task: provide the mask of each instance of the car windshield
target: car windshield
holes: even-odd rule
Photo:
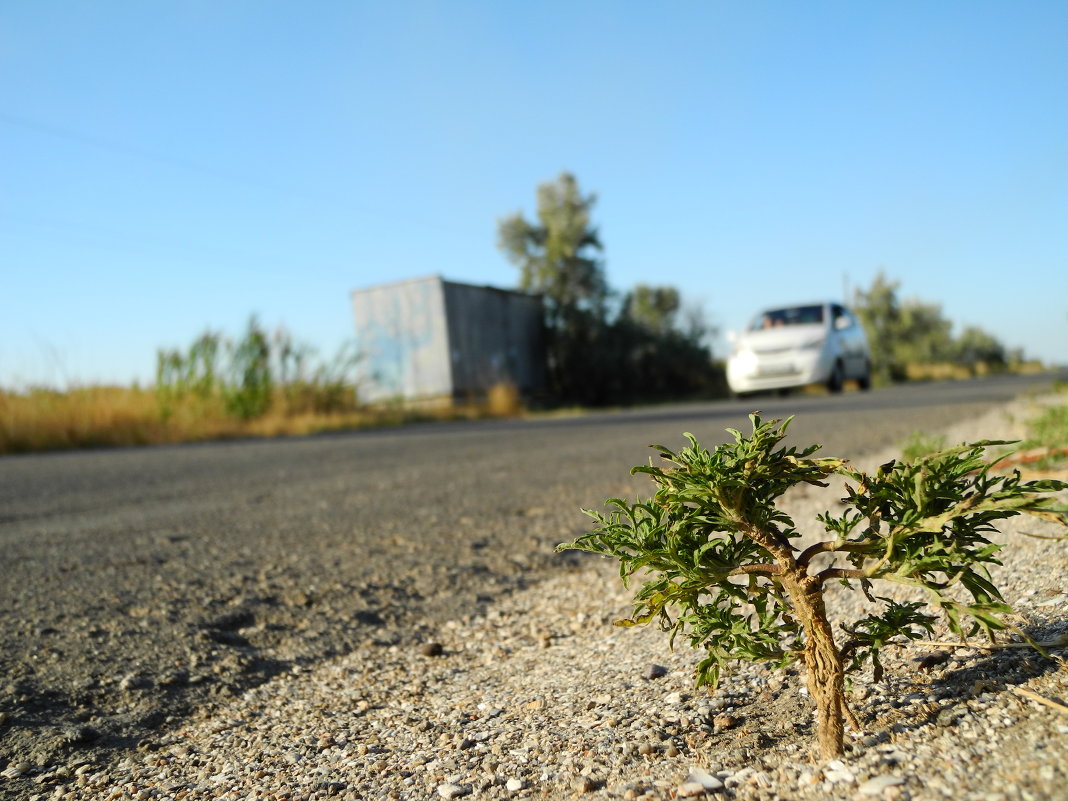
[[[824,317],[824,307],[820,305],[793,307],[766,311],[755,318],[750,326],[750,330],[757,330],[797,325],[822,324]]]

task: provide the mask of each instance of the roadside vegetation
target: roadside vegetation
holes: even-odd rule
[[[292,435],[436,419],[520,415],[525,407],[514,386],[502,384],[467,402],[414,405],[400,401],[370,407],[361,402],[356,378],[357,352],[350,346],[325,359],[282,329],[270,333],[254,317],[236,340],[216,331],[206,331],[187,347],[162,349],[157,352],[156,381],[152,387],[77,386],[63,390],[40,388],[0,390],[0,454],[76,448],[178,442],[252,436]],[[700,307],[686,301],[675,286],[642,282],[623,292],[609,286],[600,234],[591,219],[597,196],[581,192],[575,176],[565,172],[537,187],[535,220],[518,212],[498,220],[498,248],[518,270],[518,287],[543,297],[548,385],[536,401],[541,408],[564,410],[727,397],[725,366],[711,351],[715,331]],[[1044,368],[977,327],[966,328],[957,336],[937,304],[899,296],[899,283],[879,273],[869,288],[856,290],[851,304],[866,329],[871,348],[873,383],[968,378],[1001,371],[1036,372]],[[1065,410],[1052,410],[1036,424],[1034,448],[1053,437],[1064,444]]]
[[[709,343],[716,331],[699,307],[686,303],[677,288],[669,285],[638,284],[626,292],[613,289],[608,281],[601,235],[591,219],[597,195],[582,192],[574,175],[566,172],[537,187],[535,220],[517,212],[498,220],[498,248],[519,271],[518,289],[540,293],[544,300],[547,349],[548,392],[551,403],[600,406],[726,396],[724,363],[714,359]],[[920,380],[965,379],[1004,371],[1037,372],[1044,368],[1038,363],[1027,361],[1022,351],[1009,349],[983,328],[969,326],[957,333],[939,304],[900,295],[900,284],[879,272],[868,288],[858,288],[847,301],[864,324],[871,348],[873,382],[878,385]]]
[[[880,270],[868,289],[856,289],[851,305],[865,328],[871,349],[873,382],[877,385],[919,380],[965,379],[1005,371],[1029,372],[1042,370],[1042,365],[1027,360],[1021,350],[1007,348],[991,334],[980,328],[971,326],[954,335],[954,323],[944,316],[940,305],[914,297],[900,299],[900,283],[889,279]]]
[[[1057,382],[1055,394],[1047,402],[1043,404],[1025,421],[1026,435],[1020,446],[1020,450],[1002,460],[1009,464],[1026,465],[1028,469],[1055,473],[1068,472],[1068,383]]]
[[[710,340],[715,332],[698,307],[686,304],[677,288],[667,285],[640,284],[623,293],[609,286],[602,254],[604,247],[591,215],[597,196],[582,193],[574,176],[565,172],[537,187],[536,220],[529,221],[519,212],[498,220],[498,249],[519,269],[519,289],[541,294],[544,300],[548,391],[553,403],[602,406],[726,395],[724,368],[713,361]]]
[[[735,441],[707,451],[688,433],[690,446],[677,452],[655,445],[660,461],[631,471],[648,475],[656,487],[654,496],[631,503],[615,497],[606,501],[609,512],[588,511],[597,528],[560,549],[578,549],[616,558],[624,585],[638,576],[633,615],[617,625],[632,626],[655,622],[673,638],[680,635],[706,655],[697,667],[697,685],[716,685],[723,671],[736,661],[762,662],[779,669],[798,662],[806,668],[808,692],[816,707],[816,736],[821,760],[842,756],[844,725],[860,728],[848,704],[847,675],[870,665],[877,683],[883,670],[879,652],[886,647],[931,635],[940,618],[960,639],[1009,629],[1027,639],[1009,620],[1010,611],[987,568],[998,563],[999,546],[990,541],[1000,521],[1024,513],[1066,524],[1064,510],[1054,508],[1055,494],[1068,484],[1050,478],[1024,482],[1018,472],[994,473],[985,449],[1003,442],[975,442],[880,466],[872,475],[855,470],[842,459],[813,457],[819,446],[780,448],[789,420],[764,421],[751,414],[752,434],[728,429]],[[815,522],[793,521],[775,502],[790,488],[804,484],[823,487],[832,475],[847,479],[843,510],[822,513]],[[840,621],[836,632],[825,606],[828,584],[841,584],[866,596],[870,611],[861,619]],[[892,583],[923,589],[927,601],[902,601],[878,592]],[[802,545],[800,524],[816,537]]]
[[[247,437],[298,435],[435,420],[518,415],[522,409],[516,388],[504,384],[491,388],[485,399],[418,409],[397,403],[368,406],[360,402],[355,377],[356,357],[351,347],[342,348],[332,359],[322,359],[310,347],[298,343],[284,328],[268,333],[254,317],[241,337],[234,341],[214,330],[203,333],[186,349],[160,349],[157,354],[157,379],[152,387],[99,386],[0,392],[0,454],[184,442]]]

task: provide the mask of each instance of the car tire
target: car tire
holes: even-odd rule
[[[826,382],[827,389],[832,393],[837,393],[842,392],[844,380],[844,373],[841,361],[836,361],[831,373]]]
[[[864,372],[858,380],[858,386],[861,391],[868,391],[871,387],[871,367],[870,363],[866,363]]]

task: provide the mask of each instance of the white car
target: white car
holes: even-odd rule
[[[732,353],[727,363],[727,378],[731,391],[737,396],[764,391],[783,391],[811,384],[823,384],[832,392],[839,392],[847,379],[855,380],[861,389],[870,389],[871,373],[870,349],[863,328],[852,312],[838,303],[819,302],[810,304],[769,309],[756,315],[744,332],[727,334],[732,344]]]

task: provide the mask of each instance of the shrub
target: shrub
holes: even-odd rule
[[[689,446],[676,453],[662,446],[654,446],[667,466],[638,466],[631,472],[648,474],[657,488],[653,498],[632,503],[616,498],[607,500],[608,512],[586,511],[598,524],[595,530],[559,548],[573,548],[615,557],[625,586],[640,571],[645,579],[634,597],[634,614],[619,625],[632,626],[657,620],[666,632],[688,636],[691,646],[707,653],[697,668],[697,684],[715,686],[725,665],[734,660],[764,661],[780,668],[798,660],[806,667],[809,692],[816,704],[816,731],[821,758],[831,758],[842,754],[844,719],[856,725],[845,699],[845,675],[871,661],[877,681],[881,675],[880,648],[931,633],[940,611],[952,631],[963,638],[1007,628],[1004,616],[1010,611],[987,573],[1000,547],[988,539],[998,521],[1023,513],[1065,522],[1063,511],[1053,509],[1051,493],[1068,487],[1064,482],[1045,480],[1022,483],[1019,474],[993,475],[983,453],[986,446],[1005,443],[977,442],[926,455],[913,462],[889,462],[870,475],[851,469],[842,458],[811,458],[819,446],[779,448],[790,420],[764,422],[754,413],[749,437],[728,428],[735,441],[707,451],[688,433]],[[837,474],[848,478],[845,512],[817,517],[828,538],[801,550],[794,521],[776,506],[776,500],[798,483],[825,486],[824,478]],[[832,580],[863,591],[878,611],[842,626],[846,641],[839,646],[827,614],[823,589]],[[877,580],[924,588],[930,603],[904,602],[872,594]],[[846,565],[817,566],[816,557],[823,554],[844,558]]]

